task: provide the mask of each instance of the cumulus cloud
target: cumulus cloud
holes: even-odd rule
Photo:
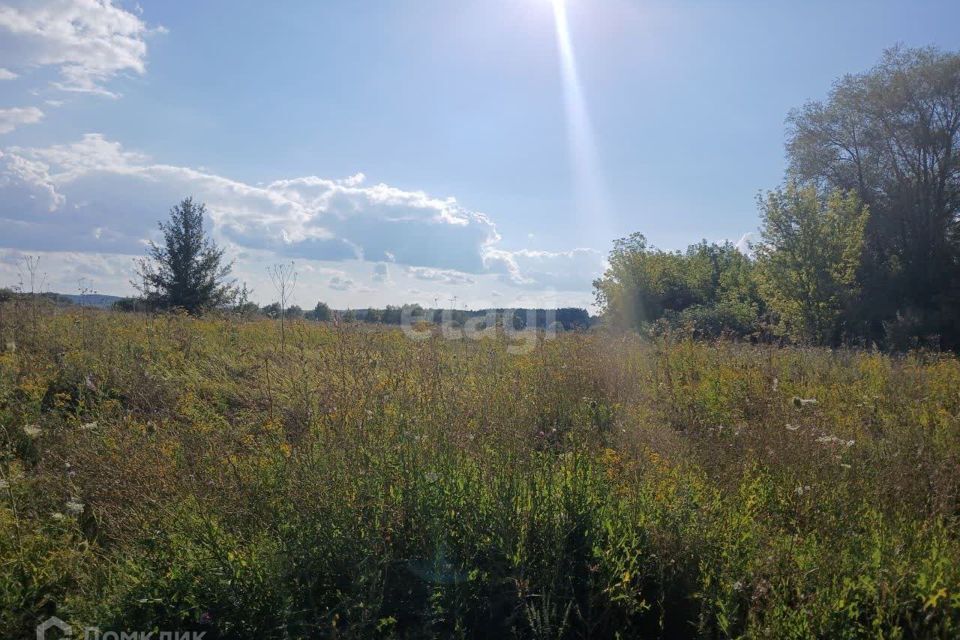
[[[383,184],[368,184],[361,173],[342,180],[312,176],[276,181],[266,185],[252,185],[196,169],[158,163],[98,134],[89,134],[71,144],[34,148],[13,147],[0,151],[0,223],[5,227],[0,246],[46,251],[142,254],[146,240],[156,237],[156,224],[173,204],[188,194],[207,204],[216,238],[238,252],[267,252],[290,259],[332,262],[355,261],[375,263],[368,282],[391,282],[389,264],[400,265],[406,277],[448,285],[472,285],[481,274],[501,278],[512,284],[529,288],[589,289],[591,278],[603,270],[599,253],[584,248],[566,252],[508,251],[498,248],[501,238],[492,220],[482,213],[466,209],[453,198],[439,198],[420,191],[409,191]],[[360,290],[354,279],[335,275],[329,284],[339,290]]]
[[[108,0],[4,0],[0,5],[0,59],[17,70],[50,65],[58,69],[61,79],[55,85],[64,90],[113,95],[103,84],[122,72],[144,73],[147,48],[145,39],[152,31],[139,17]]]
[[[459,271],[447,269],[439,269],[427,267],[420,267],[412,266],[407,268],[407,272],[416,279],[451,285],[465,285],[472,284],[476,281],[465,273]]]
[[[5,211],[9,212],[14,219],[26,222],[29,215],[31,220],[35,214],[46,214],[56,210],[64,204],[65,198],[57,192],[48,174],[49,167],[41,162],[33,161],[17,155],[0,151],[0,217],[3,217]]]
[[[35,107],[21,107],[17,108],[12,108],[0,109],[0,134],[9,133],[21,125],[28,124],[32,124],[40,121],[44,115],[40,109]]]
[[[519,286],[542,288],[547,287],[563,290],[578,290],[590,289],[593,279],[605,269],[605,261],[603,255],[597,250],[586,248],[578,248],[568,251],[555,252],[524,249],[516,251],[492,250],[485,255],[489,270],[500,274],[504,281]]]
[[[453,198],[436,198],[419,191],[406,191],[383,184],[364,186],[362,174],[340,181],[316,177],[308,177],[277,181],[268,185],[266,191],[282,199],[290,206],[292,214],[282,230],[290,250],[302,252],[308,257],[333,259],[351,257],[374,261],[387,261],[477,272],[484,268],[482,255],[484,248],[500,240],[493,222],[484,214],[463,209]],[[263,220],[225,221],[230,234],[247,242],[264,235]]]

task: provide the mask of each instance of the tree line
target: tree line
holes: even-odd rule
[[[957,230],[960,196],[960,55],[933,48],[909,49],[898,47],[886,51],[877,65],[865,73],[846,75],[835,82],[826,100],[809,102],[789,114],[786,149],[788,168],[783,185],[758,197],[761,236],[747,256],[730,244],[696,243],[683,252],[657,250],[639,233],[614,242],[607,271],[594,284],[597,303],[607,324],[649,330],[682,329],[704,336],[728,335],[826,345],[867,345],[898,349],[921,346],[954,350],[960,347],[960,238]]]
[[[268,271],[280,300],[261,307],[248,299],[248,290],[231,279],[232,264],[223,260],[224,251],[204,232],[205,205],[186,198],[171,209],[168,221],[158,223],[164,241],[150,243],[147,256],[138,262],[137,279],[132,283],[141,295],[137,298],[122,299],[114,304],[116,311],[135,311],[180,310],[195,316],[216,309],[229,309],[244,317],[263,316],[282,321],[300,319],[324,322],[337,318],[343,321],[377,324],[400,325],[405,316],[416,322],[448,323],[462,327],[469,319],[486,317],[492,312],[498,316],[497,322],[507,323],[517,330],[532,327],[545,328],[553,321],[568,330],[587,328],[592,323],[588,312],[582,308],[540,309],[428,309],[416,304],[338,311],[321,301],[310,311],[289,302],[298,277],[292,263],[274,265]]]
[[[426,308],[419,304],[388,305],[383,308],[333,309],[325,302],[319,301],[313,309],[304,309],[295,303],[285,307],[278,301],[261,306],[249,300],[221,307],[245,318],[261,318],[326,322],[336,319],[342,322],[400,326],[405,318],[413,322],[426,322],[436,324],[448,323],[454,327],[462,327],[471,319],[484,318],[495,313],[498,323],[508,322],[514,329],[521,330],[530,327],[545,328],[553,321],[566,330],[588,329],[594,321],[586,309],[573,307],[552,309],[534,308],[447,309],[437,308]],[[144,310],[143,300],[134,298],[124,298],[113,303],[113,308],[118,311],[133,312]],[[66,305],[72,303],[64,297]]]

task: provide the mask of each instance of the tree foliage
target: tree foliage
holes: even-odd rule
[[[784,189],[770,192],[760,204],[762,215],[762,241],[757,248],[758,280],[762,294],[773,312],[779,316],[782,331],[799,341],[823,344],[838,344],[845,335],[845,319],[850,316],[851,304],[857,302],[859,289],[857,274],[860,265],[867,212],[855,193],[834,192],[822,200],[813,186],[801,188],[791,184]]]
[[[856,308],[867,340],[883,340],[885,324],[899,317],[915,318],[915,333],[940,335],[942,346],[956,347],[960,341],[958,321],[958,252],[957,222],[960,211],[960,55],[931,48],[917,49],[894,48],[886,51],[878,65],[865,73],[846,76],[836,82],[826,102],[811,102],[791,114],[787,148],[790,178],[826,191],[837,189],[854,191],[869,208],[865,242],[865,259],[857,276],[864,289]]]
[[[923,344],[953,349],[960,347],[960,55],[932,48],[908,49],[896,47],[885,52],[879,63],[869,71],[839,78],[826,100],[810,102],[789,114],[786,185],[760,201],[763,237],[754,262],[746,258],[734,259],[719,246],[700,244],[683,253],[653,250],[639,233],[616,242],[610,256],[610,269],[595,283],[598,303],[610,324],[639,327],[678,319],[709,335],[736,325],[740,334],[748,327],[767,329],[795,340],[829,344],[877,344],[895,348]]]
[[[604,312],[608,323],[621,327],[646,328],[659,323],[686,326],[701,334],[714,336],[726,333],[745,335],[755,331],[762,304],[752,275],[753,265],[732,243],[712,244],[705,241],[691,246],[684,252],[663,251],[649,245],[642,234],[636,233],[628,237],[617,240],[609,257],[609,267],[603,276],[594,283],[598,305]]]
[[[332,313],[330,307],[325,302],[319,301],[313,310],[306,313],[305,316],[307,319],[321,322],[329,322],[332,318]]]
[[[223,251],[204,233],[203,220],[206,209],[204,204],[195,204],[191,198],[187,198],[171,209],[169,222],[158,223],[165,240],[160,244],[150,242],[148,256],[139,263],[138,273],[140,280],[133,283],[150,307],[164,309],[183,309],[193,315],[230,303],[236,295],[236,286],[228,280],[232,265],[223,261]]]

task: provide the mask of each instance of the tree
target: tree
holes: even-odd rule
[[[762,241],[756,249],[757,253],[760,289],[770,309],[779,316],[784,332],[796,340],[821,344],[838,344],[849,328],[850,305],[857,300],[858,292],[857,272],[861,261],[867,210],[855,193],[834,191],[823,200],[814,186],[800,187],[789,183],[786,189],[770,192],[760,203],[762,222]]]
[[[585,309],[579,308],[560,308],[556,310],[556,319],[565,330],[581,329],[585,329],[589,327],[591,322],[589,314]]]
[[[675,278],[668,274],[669,270],[661,252],[648,245],[646,238],[640,233],[634,233],[627,237],[615,240],[613,249],[609,255],[609,267],[601,278],[594,281],[596,301],[608,322],[616,326],[638,328],[655,320],[662,315],[664,298],[673,287]]]
[[[234,297],[232,310],[236,317],[248,319],[255,317],[260,311],[259,305],[249,299],[251,291],[245,282],[237,288],[235,297]]]
[[[295,320],[298,319],[302,319],[304,315],[302,308],[297,305],[291,305],[285,310],[284,315],[287,319]]]
[[[594,282],[597,302],[607,323],[617,327],[648,328],[659,322],[691,328],[696,333],[711,335],[726,333],[745,335],[755,331],[762,303],[752,275],[753,265],[732,243],[712,244],[705,241],[692,245],[685,251],[663,251],[649,245],[642,234],[636,233],[616,241],[609,257],[609,267],[602,277]]]
[[[158,224],[164,238],[163,245],[150,242],[147,258],[138,261],[139,282],[132,282],[151,308],[182,309],[193,315],[230,303],[236,295],[236,287],[228,280],[233,264],[223,262],[223,250],[204,234],[203,219],[206,210],[204,204],[195,204],[191,198],[187,198],[171,209],[169,222]]]
[[[296,285],[298,275],[295,269],[294,262],[283,264],[275,264],[268,268],[268,274],[276,291],[280,297],[279,304],[279,317],[281,333],[281,352],[285,347],[285,325],[286,309]]]
[[[313,310],[307,314],[308,319],[320,322],[326,322],[330,321],[332,316],[330,308],[325,302],[318,302]]]
[[[868,339],[881,340],[885,323],[899,316],[917,318],[916,332],[942,334],[941,347],[960,346],[960,322],[958,217],[960,213],[960,55],[932,48],[916,49],[893,48],[885,52],[879,64],[865,73],[846,76],[837,81],[826,102],[811,102],[790,114],[787,149],[791,179],[817,186],[823,193],[833,189],[853,190],[869,208],[864,257],[859,276],[864,293],[857,306]]]

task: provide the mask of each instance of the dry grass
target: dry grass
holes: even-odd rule
[[[7,306],[0,322],[0,368],[0,637],[23,638],[48,614],[106,630],[197,629],[212,637],[792,637],[955,637],[960,631],[960,548],[956,526],[960,485],[960,364],[954,357],[924,353],[896,359],[880,354],[665,340],[651,344],[633,336],[565,334],[523,355],[511,355],[502,339],[409,341],[400,331],[311,324],[289,326],[282,351],[273,323],[83,312],[26,314]]]

